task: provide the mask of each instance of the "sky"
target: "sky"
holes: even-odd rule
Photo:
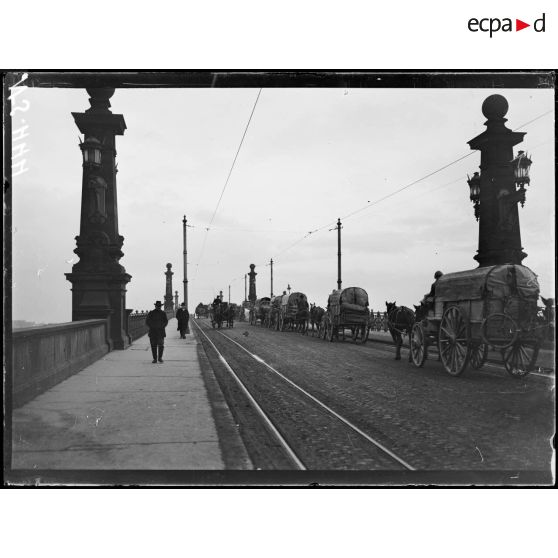
[[[305,293],[310,301],[323,306],[337,281],[337,233],[333,229],[338,218],[342,218],[342,287],[359,286],[368,292],[371,309],[384,311],[386,299],[411,307],[429,290],[435,270],[460,271],[477,267],[478,228],[465,179],[479,168],[480,156],[465,143],[485,130],[481,106],[488,94],[501,93],[509,102],[507,127],[526,132],[524,142],[515,148],[529,151],[533,162],[525,207],[519,209],[523,248],[529,256],[522,262],[538,274],[542,296],[554,296],[554,90],[519,89],[375,89],[311,88],[262,89],[256,106],[259,89],[118,89],[111,100],[113,113],[123,114],[128,129],[117,139],[119,232],[124,238],[122,265],[132,277],[127,290],[126,308],[145,310],[164,297],[166,263],[173,264],[173,288],[183,301],[182,217],[188,217],[188,270],[190,311],[200,302],[209,303],[220,290],[235,303],[244,300],[244,277],[251,263],[256,264],[258,297],[270,295],[270,258],[274,260],[274,295],[288,287]],[[86,90],[29,88],[20,95],[28,109],[13,115],[14,131],[25,119],[27,171],[13,178],[13,319],[47,323],[71,322],[71,285],[64,276],[78,259],[73,252],[79,230],[82,167],[77,128],[70,113],[89,108]],[[468,154],[464,159],[380,202],[384,197]],[[252,110],[252,117],[225,190],[225,183]]]

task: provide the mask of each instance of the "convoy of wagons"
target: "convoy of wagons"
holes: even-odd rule
[[[436,283],[433,303],[422,316],[418,313],[410,335],[409,346],[412,362],[418,367],[422,367],[427,359],[429,348],[436,345],[444,369],[451,375],[458,376],[470,366],[479,370],[487,359],[489,348],[500,351],[505,368],[512,377],[522,377],[535,368],[544,329],[537,317],[539,292],[537,277],[529,268],[521,265],[506,264],[486,267],[443,275]],[[318,336],[329,341],[345,340],[347,333],[355,342],[365,343],[378,317],[370,313],[368,293],[358,286],[333,291],[329,296],[327,308],[318,328]],[[307,332],[310,312],[307,298],[301,291],[277,296],[260,298],[250,308],[249,323],[283,331]]]

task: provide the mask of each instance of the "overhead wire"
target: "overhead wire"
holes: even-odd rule
[[[253,106],[235,155],[227,176],[226,180],[222,189],[214,211],[208,225],[205,229],[205,233],[200,253],[196,267],[195,274],[193,280],[195,280],[204,252],[207,239],[208,233],[214,220],[220,205],[234,168],[239,154],[248,130],[262,91],[262,88],[260,88]]]
[[[472,151],[415,180],[396,190],[353,211],[341,217],[340,220],[346,220],[386,200],[391,198],[434,175],[473,155],[477,150]],[[276,257],[281,255],[290,250],[314,234],[335,225],[338,221],[331,221],[324,225],[309,231],[293,243],[278,252],[274,256],[274,263],[277,263]],[[226,182],[211,220],[211,224],[221,200],[240,149],[260,95],[262,89],[260,89],[242,138]],[[553,112],[553,110],[549,110],[522,124],[512,131],[517,131]],[[435,188],[432,192],[441,189],[457,182],[462,179],[461,177],[456,179]],[[236,277],[229,282],[232,283],[244,277],[245,273],[241,276]],[[268,262],[262,265],[266,267],[271,264]],[[206,228],[206,237],[209,230],[210,228]],[[538,144],[536,147],[542,144]]]
[[[477,149],[472,151],[431,172],[396,190],[353,211],[341,217],[340,220],[346,220],[355,215],[388,199],[421,182],[476,153]],[[312,235],[336,224],[336,221],[332,221],[322,226],[307,232],[304,236],[293,243],[286,248],[275,254],[275,257],[280,255],[291,249]],[[516,131],[527,126],[536,121],[553,112],[553,110],[549,110],[522,124],[512,131]],[[454,180],[447,185],[458,181]]]

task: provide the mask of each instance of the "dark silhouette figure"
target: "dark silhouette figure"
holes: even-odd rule
[[[168,323],[168,319],[165,312],[161,308],[162,305],[161,301],[155,301],[155,309],[149,312],[146,318],[146,324],[149,329],[149,333],[148,334],[150,341],[153,358],[152,363],[163,363],[164,339],[166,335],[165,329]]]
[[[189,313],[186,307],[185,303],[182,303],[180,308],[176,311],[176,318],[178,323],[177,325],[177,329],[180,333],[180,338],[185,340],[185,336],[188,331],[189,317]]]

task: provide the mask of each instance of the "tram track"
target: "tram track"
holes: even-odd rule
[[[194,322],[197,328],[230,376],[239,387],[269,431],[287,456],[293,468],[300,470],[320,468],[356,468],[371,470],[417,470],[413,466],[379,441],[282,373],[256,354],[220,330],[213,331],[231,348],[220,350],[200,325]],[[266,395],[257,393],[253,378],[261,379],[263,373],[268,375],[266,383],[272,386]],[[292,419],[279,410],[282,401],[288,401]],[[304,436],[295,435],[297,427],[297,420],[303,424]],[[343,455],[346,464],[339,466],[339,454]],[[342,448],[348,442],[351,451]],[[229,354],[228,361],[221,351]],[[250,375],[247,370],[256,371]]]

